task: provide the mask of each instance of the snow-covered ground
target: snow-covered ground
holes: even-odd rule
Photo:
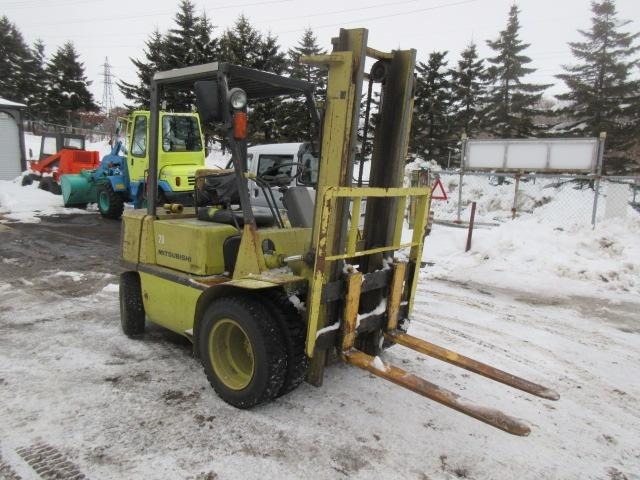
[[[7,224],[9,231],[0,231],[0,478],[37,478],[30,466],[36,462],[69,477],[82,474],[94,479],[148,478],[227,479],[299,478],[414,479],[564,479],[640,480],[640,215],[633,209],[624,217],[599,222],[594,230],[588,223],[555,223],[544,209],[562,210],[559,193],[514,221],[502,221],[498,227],[475,229],[471,252],[464,253],[467,230],[436,224],[426,243],[410,333],[553,388],[562,395],[558,403],[539,399],[397,346],[385,352],[382,358],[478,403],[500,409],[529,422],[533,431],[528,438],[513,437],[342,363],[329,366],[323,387],[304,386],[270,404],[245,412],[226,405],[214,393],[185,341],[149,324],[144,340],[133,341],[120,334],[117,277],[113,266],[115,229],[107,243],[95,238],[80,241],[96,255],[65,266],[39,239],[36,259],[25,269],[25,259],[16,254],[30,238],[15,232],[46,227],[45,222],[38,225]],[[0,191],[0,212],[19,207],[33,192],[18,185],[5,195],[3,182]],[[497,191],[487,186],[481,193],[488,200]],[[39,215],[59,214],[52,204]],[[60,239],[75,236],[60,228]],[[76,225],[90,216],[75,218]]]
[[[0,179],[0,223],[17,221],[35,223],[39,222],[42,216],[77,213],[84,213],[84,210],[65,208],[61,195],[55,195],[39,189],[37,182],[25,187],[21,185],[22,176],[10,181]],[[25,146],[27,153],[31,149],[35,159],[39,156],[41,141],[41,136],[25,133]],[[87,142],[86,149],[100,152],[100,157],[110,153],[111,149],[107,141],[93,143]],[[89,207],[89,211],[94,210]]]
[[[422,479],[637,479],[640,470],[639,411],[640,332],[637,296],[611,291],[604,296],[548,295],[515,288],[498,288],[478,282],[423,279],[417,293],[412,333],[552,387],[562,395],[558,403],[535,398],[400,347],[387,350],[383,358],[477,402],[500,409],[529,421],[533,429],[529,438],[513,437],[342,363],[330,366],[321,389],[306,385],[270,404],[245,412],[226,405],[214,393],[186,343],[151,325],[144,340],[133,341],[120,334],[116,276],[75,271],[62,273],[46,272],[39,278],[0,282],[0,367],[0,472],[3,464],[23,478],[36,478],[28,464],[36,456],[41,464],[98,479],[185,479],[344,478],[369,479],[409,478]]]
[[[40,217],[44,216],[77,213],[85,213],[92,210],[83,210],[64,207],[63,200],[61,195],[55,195],[49,192],[39,189],[37,182],[23,187],[21,184],[21,176],[13,181],[8,181],[0,180],[0,223],[5,223],[18,221],[23,222],[36,223],[40,221]]]

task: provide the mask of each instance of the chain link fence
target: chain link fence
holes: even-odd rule
[[[500,174],[480,172],[462,172],[458,170],[427,170],[413,176],[414,181],[434,187],[434,197],[441,191],[437,186],[438,179],[447,195],[447,200],[432,200],[432,209],[436,223],[465,223],[469,221],[472,202],[476,202],[476,224],[497,224],[520,216],[534,214],[560,226],[564,224],[592,224],[612,218],[640,215],[640,177],[539,174]]]

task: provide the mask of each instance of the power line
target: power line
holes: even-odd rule
[[[115,21],[124,21],[134,19],[144,18],[167,15],[171,15],[177,13],[174,11],[166,11],[162,12],[158,12],[141,14],[136,15],[126,14],[117,16],[107,17],[96,17],[72,20],[60,22],[56,22],[54,26],[83,23],[94,21],[101,23]],[[213,11],[222,9],[237,8],[282,3],[289,3],[295,0],[268,0],[266,1],[255,2],[240,4],[226,5],[216,6]],[[49,22],[35,23],[32,25],[51,25],[50,21]]]
[[[313,26],[314,30],[338,26],[342,26],[348,24],[359,23],[393,17],[401,16],[450,7],[473,3],[480,1],[481,0],[462,0],[462,1],[447,3],[424,8],[406,11],[397,13],[365,18],[360,18],[349,21],[344,21],[335,23]],[[277,34],[294,33],[306,30],[303,28],[301,29],[297,29],[275,32]]]
[[[280,17],[261,20],[257,20],[260,22],[277,22],[291,20],[311,18],[323,16],[328,16],[336,14],[373,9],[382,7],[393,6],[410,3],[415,3],[421,0],[403,0],[396,2],[388,2],[361,7],[357,7],[339,10],[324,12],[312,13],[304,15],[299,15],[287,17]]]

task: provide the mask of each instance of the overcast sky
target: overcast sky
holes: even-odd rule
[[[514,0],[328,0],[320,1],[280,0],[195,0],[198,10],[206,12],[219,32],[231,25],[240,13],[247,15],[254,26],[265,32],[270,31],[277,36],[283,49],[296,45],[305,27],[313,27],[322,46],[329,49],[331,37],[336,35],[340,27],[365,27],[369,29],[369,45],[378,49],[417,48],[419,60],[425,60],[431,50],[449,50],[449,66],[456,63],[459,52],[473,40],[477,43],[483,56],[491,55],[485,40],[494,38],[505,25],[509,8]],[[164,31],[172,26],[178,0],[0,0],[0,13],[8,16],[20,29],[30,44],[38,37],[45,41],[48,56],[58,46],[69,40],[74,42],[86,67],[87,76],[94,81],[91,89],[99,103],[102,98],[102,66],[107,56],[117,79],[135,80],[135,71],[129,59],[143,56],[144,40],[156,28]],[[522,40],[532,44],[527,52],[537,70],[530,80],[542,83],[557,83],[553,76],[561,71],[560,65],[572,61],[567,42],[581,40],[577,30],[590,28],[590,0],[519,0]],[[640,31],[640,0],[616,0],[620,18],[633,20],[627,29],[634,32]],[[559,84],[546,91],[548,95],[561,91],[563,87]],[[117,104],[124,101],[118,89],[113,88]]]

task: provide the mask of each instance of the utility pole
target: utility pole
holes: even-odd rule
[[[114,107],[115,107],[115,103],[113,93],[113,77],[111,71],[111,66],[109,62],[108,57],[105,57],[105,62],[102,66],[104,71],[100,74],[103,78],[103,86],[102,105],[102,109],[106,117],[109,118]]]

